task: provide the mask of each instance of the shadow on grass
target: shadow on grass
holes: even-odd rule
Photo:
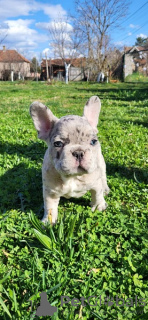
[[[23,163],[13,167],[13,169],[9,169],[0,179],[0,194],[1,212],[6,212],[7,210],[16,209],[26,212],[31,210],[37,213],[40,219],[43,214],[43,204],[42,187],[42,183],[41,170],[33,168],[29,168]],[[134,168],[129,168],[115,164],[107,163],[107,175],[113,176],[117,176],[117,174],[123,178],[129,179],[136,180],[141,183],[147,182],[148,176],[147,172],[145,170]],[[89,206],[89,200],[85,199],[83,198],[75,199],[71,198],[71,202],[81,205]],[[60,203],[65,204],[70,201],[63,198],[62,198]]]
[[[98,84],[98,88],[96,87],[92,88],[77,88],[78,91],[87,91],[89,96],[93,92],[97,95],[102,99],[106,98],[108,99],[120,101],[142,101],[146,99],[148,99],[148,83],[140,84],[136,85],[131,83],[129,84],[125,84],[123,89],[122,87],[121,89],[120,85],[116,84],[118,85],[111,87],[107,87],[107,85],[105,84],[101,84],[103,85]],[[105,92],[107,95],[107,97],[105,97]]]
[[[125,124],[127,127],[128,129],[128,125],[132,125],[130,124],[137,126],[141,126],[145,128],[148,128],[148,122],[146,120],[146,115],[144,121],[134,120],[133,119],[131,114],[131,117],[127,120],[122,120],[121,118],[117,117],[116,116],[116,120],[115,120],[114,115],[111,115],[111,116],[107,118],[107,116],[105,120],[101,118],[100,120],[99,127],[100,128],[101,128],[101,124],[103,123],[107,123],[107,122],[109,123],[110,121],[116,121],[117,124],[118,123]]]
[[[138,125],[142,125],[144,127],[148,128],[148,122],[144,122],[137,120],[133,121],[133,124]]]
[[[124,120],[118,119],[119,122],[124,123],[125,123],[125,124],[130,122],[134,125],[142,126],[146,128],[148,128],[148,122],[146,121],[132,120],[126,120],[128,121]]]
[[[43,206],[42,183],[42,179],[41,170],[33,168],[29,168],[24,164],[20,164],[12,168],[14,169],[9,169],[4,175],[0,177],[0,198],[1,208],[0,210],[2,214],[8,210],[15,209],[26,212],[31,210],[35,212],[40,218],[43,216]],[[84,205],[89,206],[89,200],[82,198],[77,199],[71,198],[71,201],[80,205]],[[69,200],[62,197],[60,203],[63,205],[69,202]]]
[[[6,143],[0,142],[1,155],[2,154],[17,154],[18,156],[22,156],[31,160],[42,160],[46,151],[47,147],[45,144],[46,143],[39,142],[31,143],[26,145],[24,144],[20,144],[14,143],[16,144]]]
[[[11,209],[17,209],[23,211],[32,210],[40,216],[44,215],[43,214],[43,205],[42,186],[42,182],[41,171],[34,166],[39,163],[42,165],[43,156],[47,147],[46,145],[40,142],[33,142],[28,145],[12,144],[6,143],[2,143],[1,148],[1,152],[7,159],[7,155],[16,154],[19,158],[23,157],[29,160],[31,165],[24,163],[22,158],[20,165],[16,165],[11,169],[7,170],[5,174],[0,177],[0,193],[1,213]],[[107,175],[116,176],[117,172],[120,177],[128,179],[136,180],[141,183],[145,183],[148,179],[148,175],[146,170],[142,169],[134,168],[133,167],[129,168],[113,163],[107,163]],[[89,206],[89,200],[82,198],[76,199],[71,199],[71,202],[81,205]],[[69,201],[64,198],[61,199],[61,203],[68,203]],[[136,123],[144,125],[141,121],[135,121],[135,125]]]
[[[43,200],[42,199],[42,183],[41,170],[37,170],[34,168],[29,168],[24,164],[20,164],[12,168],[14,169],[9,169],[4,175],[0,177],[0,193],[1,213],[11,209],[17,209],[21,211],[26,211],[31,209],[32,210],[38,212],[42,205]]]
[[[120,165],[107,162],[106,164],[107,170],[107,175],[116,176],[118,174],[121,176],[119,177],[125,178],[131,180],[138,181],[140,183],[148,183],[148,174],[147,170],[131,167],[120,166]]]

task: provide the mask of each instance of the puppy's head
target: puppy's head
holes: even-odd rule
[[[65,116],[59,119],[53,115],[53,113],[45,106],[39,102],[34,102],[30,107],[30,113],[34,123],[35,127],[38,132],[38,137],[43,140],[45,140],[49,147],[49,151],[51,160],[55,168],[60,174],[67,175],[80,175],[86,173],[90,173],[94,171],[98,166],[99,159],[100,153],[100,145],[97,138],[97,126],[101,105],[99,98],[96,96],[92,96],[87,102],[84,108],[84,112],[82,117],[74,115]]]

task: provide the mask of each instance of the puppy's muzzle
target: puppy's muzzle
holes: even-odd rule
[[[84,155],[84,151],[80,150],[77,150],[72,153],[72,155],[77,159],[75,160],[81,161],[83,159]]]

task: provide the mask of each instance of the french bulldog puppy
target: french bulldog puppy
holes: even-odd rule
[[[43,140],[47,143],[48,148],[45,154],[42,169],[43,192],[44,204],[44,215],[42,221],[44,223],[50,221],[51,224],[55,224],[58,216],[58,206],[60,197],[68,198],[73,197],[77,198],[83,196],[90,189],[92,199],[91,203],[92,211],[96,209],[102,211],[106,209],[107,205],[104,199],[104,194],[109,194],[109,188],[107,184],[106,171],[106,165],[101,151],[101,147],[97,137],[97,127],[99,115],[101,107],[101,102],[97,96],[92,96],[87,102],[84,108],[83,116],[71,115],[64,116],[59,119],[44,105],[41,103],[36,101],[31,104],[30,109],[30,113],[34,123],[34,125],[38,133],[38,138]]]

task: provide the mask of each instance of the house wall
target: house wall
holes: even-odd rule
[[[79,81],[84,79],[84,73],[82,68],[76,67],[78,68],[74,67],[70,67],[69,70],[69,80],[72,81]]]
[[[130,54],[125,54],[124,57],[124,78],[125,78],[129,75],[133,73],[135,70],[135,64],[133,60],[133,56]]]
[[[124,70],[123,68],[124,74],[124,78],[125,78],[129,75],[130,75],[134,72],[138,72],[146,76],[148,75],[148,51],[145,50],[145,52],[139,51],[136,52],[136,51],[130,53],[126,53],[124,56]]]
[[[13,69],[14,73],[19,74],[19,71],[22,77],[29,77],[30,75],[30,64],[26,62],[17,62],[19,63],[15,62],[13,63],[12,61],[11,63],[5,62],[0,62],[0,79],[2,80],[4,79],[4,75],[5,71],[11,72]]]

